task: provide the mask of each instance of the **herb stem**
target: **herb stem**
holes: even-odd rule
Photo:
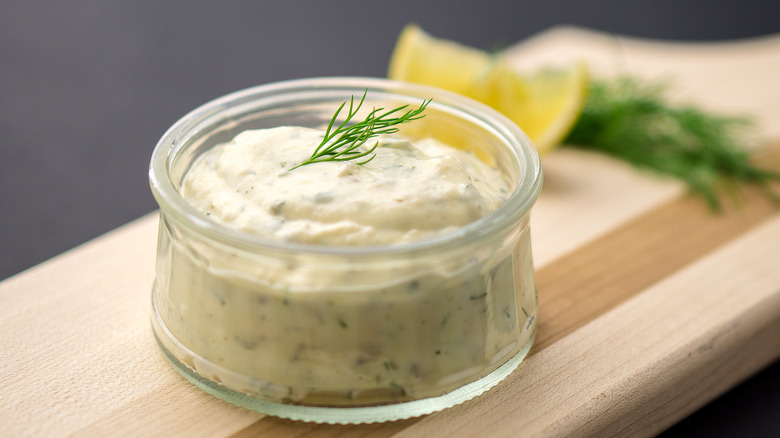
[[[304,165],[329,161],[333,162],[357,160],[365,157],[369,158],[355,162],[359,165],[363,165],[371,161],[375,156],[374,152],[379,144],[378,140],[369,149],[362,148],[370,139],[380,135],[392,134],[398,131],[397,125],[419,119],[425,116],[422,113],[431,101],[431,99],[424,101],[417,109],[409,110],[398,116],[395,116],[409,106],[403,105],[392,109],[376,108],[372,109],[363,121],[349,125],[363,105],[367,94],[367,89],[356,105],[354,96],[350,97],[349,106],[345,119],[334,129],[337,119],[346,105],[346,101],[342,103],[331,118],[322,140],[308,159],[287,171],[291,171]]]

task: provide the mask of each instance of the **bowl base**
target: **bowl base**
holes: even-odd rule
[[[244,408],[277,417],[300,421],[334,424],[355,424],[385,422],[406,419],[436,412],[462,403],[480,395],[495,386],[517,368],[532,346],[536,331],[535,327],[526,344],[512,357],[488,375],[443,395],[416,400],[388,404],[364,406],[336,407],[311,406],[274,402],[258,398],[248,394],[235,391],[201,375],[179,359],[171,350],[174,349],[196,359],[200,363],[209,362],[202,358],[199,358],[178,342],[166,328],[153,301],[151,322],[155,338],[166,359],[178,372],[197,387],[223,400]]]

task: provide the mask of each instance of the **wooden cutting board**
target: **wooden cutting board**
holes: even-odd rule
[[[0,379],[0,425],[7,436],[243,436],[524,436],[642,436],[656,434],[780,356],[780,209],[753,188],[746,188],[740,205],[716,216],[679,185],[594,153],[562,148],[544,159],[545,187],[533,214],[533,243],[540,303],[538,340],[529,356],[510,377],[488,393],[462,405],[434,415],[392,423],[351,426],[315,425],[271,418],[227,404],[196,389],[165,363],[148,326],[155,253],[157,217],[151,214],[0,283]],[[640,41],[569,28],[555,28],[510,49],[519,67],[586,57],[598,74],[630,73],[673,79],[679,97],[719,110],[753,113],[759,120],[762,137],[780,143],[780,88],[774,83],[780,75],[780,37],[721,44],[676,44]],[[780,169],[780,147],[769,147],[762,164]]]

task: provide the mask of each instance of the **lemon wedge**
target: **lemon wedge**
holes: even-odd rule
[[[492,54],[448,40],[433,37],[413,23],[405,27],[401,33],[391,56],[388,73],[390,79],[419,83],[446,89],[480,101],[494,108],[515,122],[529,137],[542,156],[557,147],[575,123],[585,102],[589,79],[588,69],[584,62],[578,62],[564,69],[545,68],[529,73],[518,72],[501,54]]]

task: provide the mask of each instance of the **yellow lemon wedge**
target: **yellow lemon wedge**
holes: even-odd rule
[[[494,108],[515,122],[529,137],[542,156],[559,145],[576,121],[585,102],[589,79],[588,69],[584,62],[578,62],[564,69],[543,68],[529,73],[518,72],[501,54],[492,54],[448,40],[432,37],[413,23],[405,27],[401,33],[391,56],[388,73],[389,79],[425,84],[449,90],[477,100]]]

